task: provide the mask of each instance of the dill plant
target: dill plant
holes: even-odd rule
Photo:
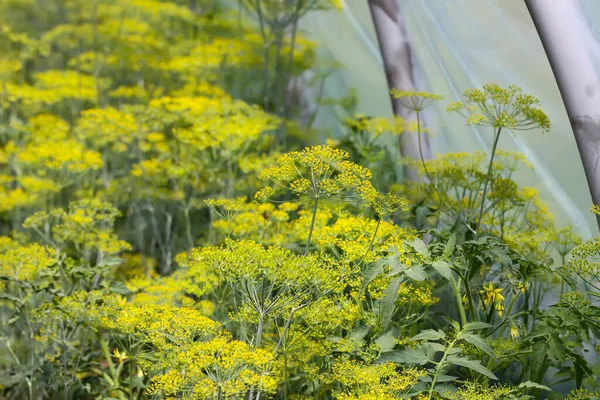
[[[490,127],[494,129],[493,144],[490,154],[490,159],[484,184],[479,213],[476,224],[475,230],[479,229],[484,211],[484,205],[498,143],[502,130],[507,129],[511,131],[525,131],[539,129],[543,131],[549,131],[551,126],[549,118],[537,105],[539,101],[536,97],[522,93],[522,89],[514,85],[504,88],[490,82],[481,89],[469,89],[464,92],[465,103],[459,102],[453,102],[448,107],[448,112],[456,112],[467,119],[467,125]]]

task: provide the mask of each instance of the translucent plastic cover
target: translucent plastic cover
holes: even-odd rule
[[[499,144],[504,150],[522,152],[534,166],[534,171],[521,171],[516,178],[520,184],[537,188],[555,216],[557,225],[572,224],[580,235],[587,237],[597,230],[595,219],[589,211],[592,202],[578,150],[559,90],[547,58],[526,6],[523,0],[403,0],[401,5],[410,37],[421,89],[444,95],[444,100],[428,111],[427,121],[432,134],[431,141],[434,153],[483,150],[489,150],[492,140],[492,131],[487,128],[472,128],[465,125],[464,119],[445,111],[448,102],[458,100],[465,89],[493,82],[503,86],[515,83],[526,92],[537,96],[552,122],[552,130],[547,133],[533,131],[502,134]],[[346,66],[328,80],[325,89],[327,96],[341,96],[350,88],[355,88],[359,97],[358,111],[367,115],[390,116],[391,111],[385,74],[367,2],[363,0],[342,0],[343,8],[340,12],[317,13],[307,19],[303,28],[311,34],[328,55]],[[585,40],[596,69],[600,72],[600,56],[597,27],[600,22],[600,14],[600,2],[593,0],[580,0],[583,23],[587,24],[591,34]]]

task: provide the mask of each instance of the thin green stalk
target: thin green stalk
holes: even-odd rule
[[[184,219],[186,232],[186,236],[188,243],[188,245],[190,249],[194,247],[194,242],[191,227],[191,225],[189,207],[185,205],[184,210]]]
[[[460,293],[460,289],[457,285],[453,278],[450,281],[457,303],[461,320],[462,327],[468,323],[466,316],[466,313],[464,307],[462,303],[462,299]]]
[[[259,348],[261,343],[262,333],[264,325],[264,314],[262,311],[259,316],[259,318],[257,330],[256,340],[255,344],[256,348]]]
[[[114,385],[118,388],[119,382],[119,376],[112,360],[110,352],[108,346],[108,344],[100,334],[99,337],[99,343],[103,354],[108,366]],[[122,391],[118,391],[118,396],[120,400],[125,400],[125,397]]]
[[[437,365],[431,385],[429,392],[428,399],[430,400],[432,399],[434,390],[437,380],[446,360],[450,351],[454,346],[457,340],[458,339],[454,339],[445,350],[442,358],[438,364]]]
[[[477,224],[475,230],[478,231],[482,220],[485,201],[486,196],[491,174],[491,171],[493,166],[493,162],[497,146],[502,128],[499,127],[494,139],[494,141],[487,173],[482,196],[480,210]]]
[[[268,66],[269,62],[269,53],[270,45],[267,41],[267,37],[266,33],[264,17],[260,0],[256,0],[255,5],[258,19],[259,23],[260,31],[263,42],[263,48],[264,52],[263,57],[263,88],[262,86],[263,105],[265,110],[268,110],[268,88],[269,70]]]
[[[360,260],[357,265],[357,267],[361,267],[360,266],[364,260],[371,250],[375,239],[379,229],[381,221],[381,218],[378,218],[377,224],[367,249],[366,251]]]
[[[317,212],[319,200],[319,197],[316,197],[314,202],[312,218],[310,228],[306,245],[304,255],[307,255],[308,253],[311,241],[315,223],[316,219]]]
[[[422,164],[426,175],[430,183],[431,182],[432,183],[431,175],[429,174],[424,157],[423,151],[422,148],[421,129],[420,116],[420,112],[416,110],[417,120],[417,125],[418,139],[419,151]],[[437,188],[436,186],[436,190],[437,192]]]
[[[465,285],[465,288],[469,306],[469,310],[471,314],[472,320],[478,321],[479,320],[478,315],[475,310],[473,298],[469,287],[468,281],[466,277],[463,277],[463,281]]]
[[[424,171],[429,182],[433,185],[434,189],[438,195],[439,199],[442,204],[446,204],[438,188],[436,183],[434,183],[428,170],[426,164],[422,148],[422,138],[420,116],[420,111],[415,111],[417,116],[417,124],[418,140],[419,150],[420,156]]]

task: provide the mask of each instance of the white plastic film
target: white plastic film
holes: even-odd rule
[[[487,150],[491,147],[492,133],[488,128],[469,128],[461,116],[445,113],[447,102],[458,100],[465,89],[493,82],[503,86],[515,83],[526,92],[537,96],[552,122],[552,131],[543,134],[539,131],[504,133],[499,144],[504,150],[522,152],[534,164],[534,171],[522,171],[515,178],[522,185],[537,188],[555,216],[558,226],[572,224],[580,235],[587,237],[597,230],[595,218],[589,211],[592,202],[574,137],[560,94],[547,58],[525,4],[520,0],[404,0],[400,2],[411,38],[416,65],[420,69],[421,89],[444,95],[444,99],[428,112],[427,118],[432,134],[431,142],[434,153]],[[308,17],[303,27],[331,57],[345,66],[326,85],[326,96],[340,96],[350,88],[356,88],[359,98],[358,111],[367,115],[391,116],[391,109],[385,75],[367,3],[363,0],[343,0],[343,9],[338,12],[316,13]],[[589,37],[597,41],[600,18],[600,2],[593,0],[580,0],[588,15],[596,18],[584,22],[594,34]],[[593,57],[597,71],[600,71],[600,54],[596,51]],[[589,49],[599,49],[590,43]]]

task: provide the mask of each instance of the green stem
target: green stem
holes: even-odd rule
[[[424,171],[429,182],[433,187],[439,198],[440,203],[444,206],[447,205],[438,188],[437,183],[434,183],[430,174],[427,168],[422,148],[422,141],[421,137],[422,135],[421,130],[420,115],[420,111],[416,111],[417,119],[417,124],[418,140],[419,150],[420,156]]]
[[[190,215],[188,206],[184,206],[184,217],[186,233],[186,237],[188,242],[188,245],[190,249],[194,247],[194,242],[191,227]]]
[[[488,168],[482,196],[480,210],[477,224],[475,230],[478,231],[482,220],[485,201],[486,196],[491,174],[491,171],[493,166],[493,162],[497,146],[502,128],[499,127],[494,139],[492,151]]]
[[[455,339],[455,340],[451,342],[447,348],[445,350],[442,358],[438,364],[437,365],[436,369],[431,385],[429,392],[428,399],[431,400],[433,395],[434,389],[439,375],[444,365],[450,351],[456,343],[457,339]]]
[[[426,175],[429,182],[433,184],[433,182],[426,166],[426,164],[422,148],[422,144],[420,122],[420,112],[416,110],[417,120],[417,125],[418,139],[419,151],[422,164]]]
[[[467,323],[466,313],[464,307],[462,303],[462,298],[460,293],[460,289],[457,285],[453,278],[450,281],[458,306],[462,326],[465,326]]]
[[[306,245],[304,255],[307,255],[308,253],[311,241],[315,223],[316,219],[317,212],[319,200],[319,197],[316,197],[315,200],[313,208],[312,218],[310,228]]]
[[[371,250],[375,239],[379,229],[381,221],[380,217],[377,222],[377,224],[371,239],[367,249],[365,253],[362,257],[357,265],[358,268],[362,263]]]
[[[259,23],[260,31],[263,43],[263,83],[262,92],[263,102],[263,106],[266,111],[268,110],[268,90],[269,68],[268,69],[269,61],[269,53],[270,45],[267,40],[265,25],[265,21],[260,0],[256,0],[255,5],[258,19]]]
[[[468,298],[469,310],[470,311],[472,320],[477,321],[479,321],[479,316],[476,312],[475,310],[473,298],[470,290],[468,282],[467,277],[463,277],[463,281],[465,285],[467,298]]]
[[[112,360],[110,352],[108,346],[108,344],[100,334],[99,337],[99,341],[102,352],[107,362],[110,373],[114,384],[116,388],[118,388],[119,382],[119,376]],[[125,397],[122,391],[118,391],[118,396],[120,400],[125,400]]]

